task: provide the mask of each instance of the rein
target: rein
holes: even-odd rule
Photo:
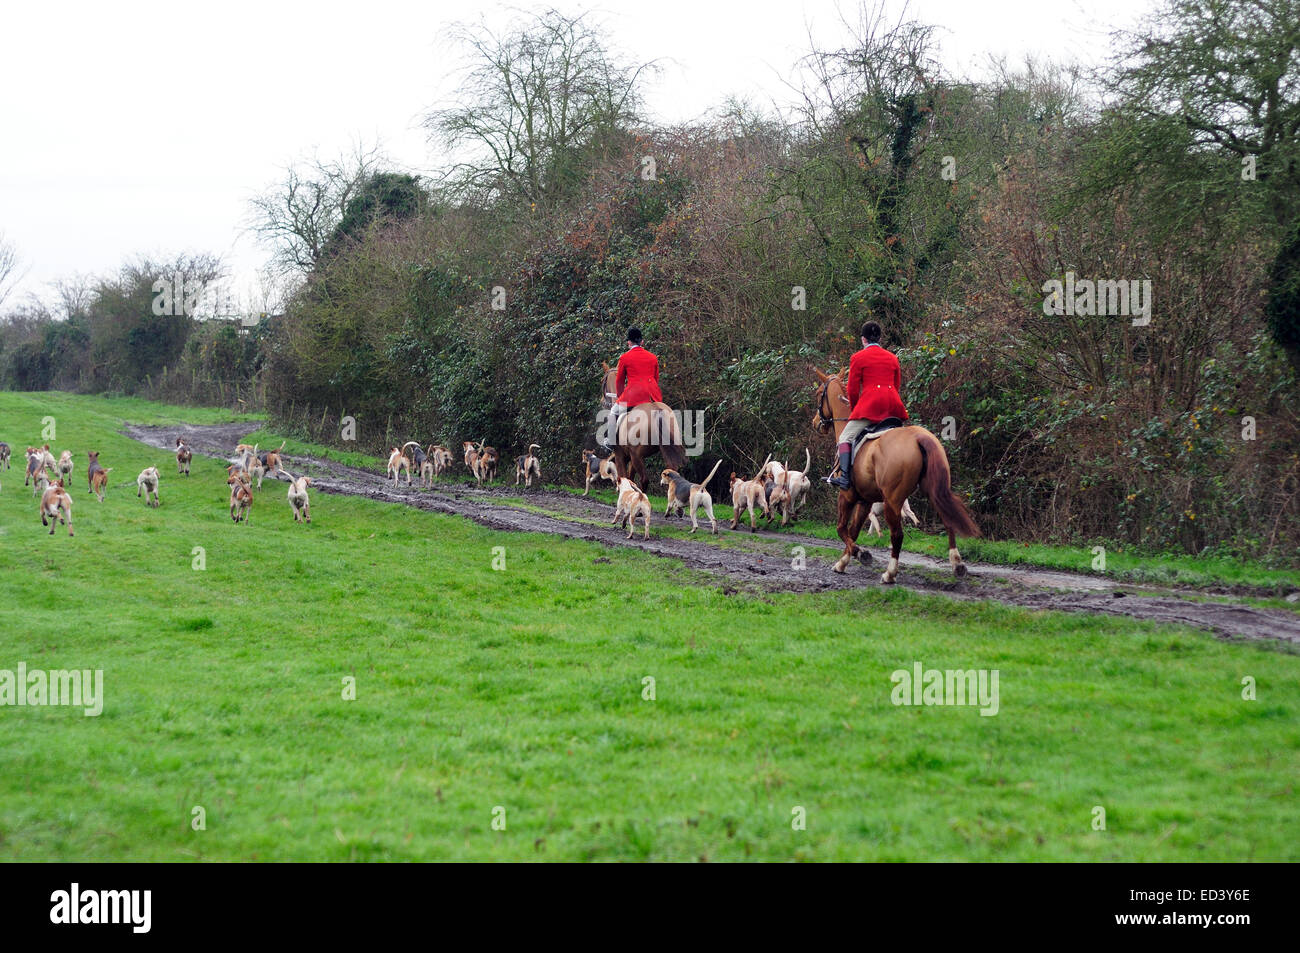
[[[833,416],[833,411],[828,415],[824,407],[829,404],[828,393],[831,378],[829,377],[823,382],[819,396],[819,400],[817,413],[819,431],[824,433],[833,427],[833,422],[847,421],[851,419],[847,417],[837,418]]]

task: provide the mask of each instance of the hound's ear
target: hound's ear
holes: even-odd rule
[[[815,366],[809,365],[809,368],[817,378],[819,382],[825,382],[829,376]]]

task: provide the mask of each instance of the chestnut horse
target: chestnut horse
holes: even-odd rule
[[[686,465],[685,451],[678,421],[671,408],[663,402],[646,402],[630,408],[619,418],[618,433],[613,436],[616,469],[618,478],[631,477],[642,492],[650,493],[646,471],[645,460],[657,451],[662,454],[666,467],[681,471]],[[603,362],[602,404],[608,411],[616,399],[616,369]]]
[[[957,576],[965,576],[967,569],[956,547],[955,533],[974,538],[981,533],[963,503],[952,494],[949,462],[940,441],[924,427],[907,425],[895,428],[869,441],[858,453],[852,464],[851,487],[838,491],[838,534],[845,544],[845,551],[832,567],[842,574],[853,556],[867,566],[872,556],[855,542],[874,502],[883,502],[885,519],[890,528],[891,557],[881,583],[895,583],[903,539],[901,510],[908,496],[919,486],[934,505],[948,533],[950,561]],[[834,427],[837,445],[849,418],[850,407],[846,391],[847,369],[838,375],[828,375],[812,368],[821,383],[814,426],[822,434]]]

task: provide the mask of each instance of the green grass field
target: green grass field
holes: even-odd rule
[[[562,860],[1300,860],[1295,784],[1300,772],[1300,657],[1267,647],[1222,643],[1203,633],[1124,621],[968,604],[868,584],[853,594],[725,595],[715,581],[649,555],[549,537],[494,532],[464,520],[361,499],[314,494],[312,526],[293,524],[282,483],[257,494],[249,526],[231,524],[221,463],[196,456],[193,477],[177,478],[172,457],[117,435],[121,422],[226,421],[226,413],[99,398],[0,393],[0,437],[16,449],[0,495],[4,641],[0,669],[103,669],[105,708],[97,718],[70,707],[0,707],[0,857],[10,860]],[[74,449],[74,536],[45,534],[21,472],[23,446],[38,441],[44,416],[56,418],[55,450]],[[890,674],[919,662],[927,668],[997,669],[1001,694],[996,717],[969,707],[895,707]],[[104,504],[86,493],[85,450],[114,468]],[[134,475],[152,463],[163,473],[159,510],[135,499]],[[1242,700],[1245,676],[1255,680],[1257,701]],[[192,830],[193,808],[204,808],[207,829]],[[345,678],[355,679],[355,700],[344,700]]]

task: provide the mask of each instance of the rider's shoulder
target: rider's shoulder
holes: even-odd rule
[[[878,344],[873,344],[863,348],[854,354],[854,359],[869,360],[884,358],[887,360],[897,360],[895,353]]]

